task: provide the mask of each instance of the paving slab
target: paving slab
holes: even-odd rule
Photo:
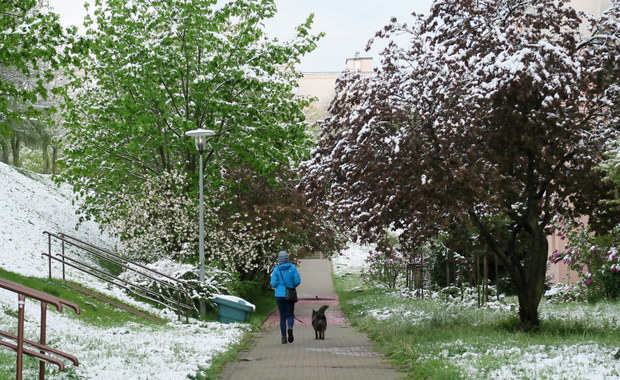
[[[239,353],[239,361],[228,364],[222,374],[222,380],[350,380],[388,380],[405,378],[402,373],[397,372],[397,368],[373,350],[373,344],[366,335],[350,326],[340,310],[337,296],[333,287],[330,261],[326,259],[301,259],[299,270],[303,281],[297,290],[300,301],[296,304],[295,313],[300,322],[296,321],[294,330],[295,342],[282,345],[280,338],[278,311],[269,316],[262,332],[258,333],[252,347],[249,351]],[[328,325],[324,340],[316,340],[311,324],[312,309],[316,310],[323,305],[329,305],[326,314]]]

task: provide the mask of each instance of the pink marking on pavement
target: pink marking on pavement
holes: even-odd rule
[[[338,304],[338,300],[333,297],[330,299],[300,299],[298,303],[296,303],[295,316],[305,326],[311,327],[312,317],[312,309],[317,310],[321,305],[327,305],[331,307],[327,309],[325,314],[327,318],[328,326],[349,326],[349,325],[346,319],[339,309],[337,309]],[[278,311],[276,310],[268,316],[267,320],[262,324],[266,328],[274,328],[279,326],[280,317]]]

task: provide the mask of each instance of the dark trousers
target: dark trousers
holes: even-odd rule
[[[280,316],[280,328],[282,336],[286,336],[287,322],[288,324],[288,328],[292,330],[294,323],[294,310],[295,304],[294,302],[286,301],[284,297],[276,297],[276,301],[278,308]]]

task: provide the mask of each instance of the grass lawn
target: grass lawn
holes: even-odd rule
[[[501,303],[493,302],[482,308],[467,302],[446,301],[440,298],[417,299],[407,292],[374,288],[362,283],[359,276],[350,275],[336,278],[335,282],[342,308],[352,324],[369,334],[379,344],[379,348],[405,370],[409,379],[606,379],[620,379],[620,302],[603,302],[595,304],[577,303],[548,304],[543,300],[539,309],[542,321],[540,331],[524,333],[518,329],[516,300],[508,298]]]
[[[76,315],[71,309],[67,308],[62,314],[73,317],[87,323],[94,324],[104,327],[109,327],[120,326],[128,322],[133,322],[143,324],[154,324],[147,320],[133,315],[118,309],[100,300],[89,297],[69,287],[63,280],[55,279],[38,278],[22,276],[2,269],[0,269],[0,278],[8,280],[49,294],[77,304],[80,308],[80,314]],[[51,304],[48,308],[49,313],[57,311]],[[15,295],[15,310],[14,315],[17,319],[16,305],[17,307],[17,295]],[[11,309],[6,309],[4,313],[11,313]]]

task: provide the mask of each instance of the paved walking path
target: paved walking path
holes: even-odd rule
[[[253,346],[249,351],[239,353],[239,361],[228,364],[223,373],[223,380],[387,380],[403,378],[404,375],[400,373],[383,358],[372,350],[372,342],[363,334],[350,327],[339,309],[338,299],[333,289],[330,260],[307,259],[301,261],[299,269],[302,281],[298,289],[299,301],[296,305],[295,314],[303,323],[296,321],[294,331],[295,342],[281,345],[278,312],[273,313],[266,322],[264,331],[259,334]],[[324,340],[315,340],[311,322],[312,309],[316,310],[322,305],[330,305],[326,313],[328,324]]]

